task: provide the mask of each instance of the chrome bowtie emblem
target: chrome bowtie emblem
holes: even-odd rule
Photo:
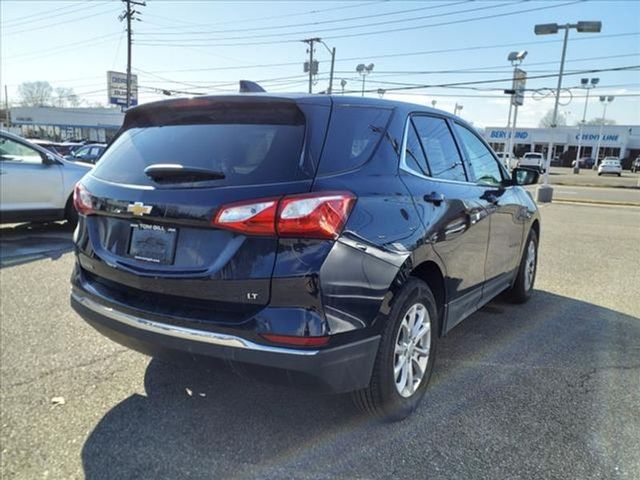
[[[128,205],[127,208],[127,212],[133,213],[133,215],[140,216],[151,213],[152,207],[153,206],[146,206],[141,202],[135,202],[133,203]]]

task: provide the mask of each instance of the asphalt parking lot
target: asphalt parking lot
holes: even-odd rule
[[[538,479],[640,479],[640,208],[562,204],[543,205],[539,272],[535,295],[527,305],[515,306],[497,300],[469,318],[440,342],[434,374],[426,399],[414,416],[398,424],[382,424],[356,413],[347,398],[319,396],[244,380],[226,372],[211,372],[172,366],[129,351],[105,339],[82,322],[68,307],[68,279],[73,259],[69,252],[71,232],[58,224],[29,233],[23,228],[0,228],[2,267],[0,271],[0,402],[0,466],[3,478],[103,479],[150,478],[321,478]],[[26,236],[36,245],[28,252],[14,250],[18,239]],[[52,404],[53,397],[64,397],[64,404]]]

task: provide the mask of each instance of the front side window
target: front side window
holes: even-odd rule
[[[414,124],[426,156],[431,176],[435,178],[458,181],[467,181],[463,163],[454,141],[453,137],[445,120],[440,118],[425,116],[414,116],[412,120]]]
[[[36,150],[28,146],[9,138],[0,137],[0,161],[10,161],[19,163],[42,164],[42,155]]]
[[[456,131],[460,138],[462,145],[467,155],[470,165],[472,171],[477,183],[483,185],[497,186],[501,184],[503,179],[500,167],[498,163],[490,151],[480,139],[471,131],[467,128],[456,123],[455,126]]]

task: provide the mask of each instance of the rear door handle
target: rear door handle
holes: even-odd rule
[[[445,197],[444,194],[440,193],[434,191],[428,194],[425,194],[423,198],[425,202],[432,203],[437,206],[438,206],[443,202],[445,201]]]

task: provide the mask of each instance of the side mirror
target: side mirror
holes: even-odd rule
[[[47,153],[42,155],[43,159],[43,163],[46,165],[54,165],[59,163],[58,160],[51,154]]]
[[[535,170],[522,167],[518,167],[513,169],[512,174],[512,183],[515,185],[520,185],[520,186],[536,184],[538,181],[540,176],[539,172]]]

